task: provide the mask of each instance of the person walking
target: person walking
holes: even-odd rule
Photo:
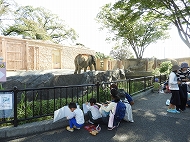
[[[171,72],[169,76],[169,88],[172,94],[171,99],[170,97],[170,102],[169,106],[167,110],[167,112],[174,113],[180,113],[177,109],[176,111],[176,106],[179,105],[181,105],[180,99],[179,88],[178,84],[182,83],[179,80],[178,82],[178,78],[176,74],[177,72],[180,68],[178,65],[173,65],[172,68]]]
[[[181,84],[179,85],[180,95],[181,105],[177,105],[176,108],[176,110],[180,111],[184,111],[186,110],[187,98],[188,98],[187,95],[188,97],[187,88],[187,82],[189,81],[190,75],[190,71],[187,69],[189,68],[188,63],[184,62],[181,64],[181,69],[180,69],[177,74],[179,77],[180,82],[181,80]]]

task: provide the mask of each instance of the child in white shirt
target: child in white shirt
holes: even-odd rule
[[[102,115],[101,117],[101,114],[99,110],[99,106],[97,105],[96,104],[96,99],[95,98],[91,98],[89,101],[90,105],[87,104],[89,103],[86,104],[87,108],[89,111],[87,113],[89,119],[89,123],[93,124],[96,123],[100,123]]]
[[[106,112],[110,112],[109,113],[107,116],[103,116],[104,119],[107,120],[108,120],[108,130],[112,130],[119,124],[116,124],[115,120],[114,122],[114,117],[116,110],[117,104],[120,100],[120,99],[117,95],[117,90],[115,89],[111,89],[110,93],[111,93],[112,102],[110,102],[107,106],[103,105],[101,106],[101,110],[102,114]]]
[[[73,115],[71,116],[67,116],[68,121],[69,119],[69,125],[71,126],[67,126],[67,127],[66,129],[71,132],[75,131],[74,130],[73,128],[80,129],[84,124],[84,116],[83,112],[79,107],[78,109],[76,103],[72,102],[68,105],[68,106],[71,111],[72,113],[73,111]]]

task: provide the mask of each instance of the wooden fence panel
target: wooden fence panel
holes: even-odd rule
[[[28,69],[26,67],[26,49],[25,44],[21,42],[7,41],[6,44],[6,57],[7,55],[6,59],[7,67],[6,65],[7,70],[24,70]]]

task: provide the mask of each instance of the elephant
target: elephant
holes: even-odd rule
[[[93,67],[92,69],[93,65],[96,72],[96,60],[95,56],[88,54],[79,54],[75,57],[74,61],[75,65],[75,70],[74,74],[78,74],[76,73],[80,74],[81,73],[81,69],[85,68],[84,69],[84,73],[85,71],[86,73],[87,67],[90,67],[90,71],[92,71]]]

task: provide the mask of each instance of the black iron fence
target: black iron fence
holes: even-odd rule
[[[129,94],[134,95],[152,88],[153,86],[154,80],[156,77],[159,78],[160,85],[161,84],[166,81],[166,75],[162,75],[158,76],[151,76],[129,79],[125,80],[121,80],[113,82],[98,82],[95,84],[72,85],[68,86],[59,86],[40,88],[24,89],[20,89],[15,87],[11,90],[1,90],[0,93],[1,94],[0,99],[0,125],[1,127],[10,125],[14,125],[15,128],[20,124],[27,123],[44,120],[49,119],[53,119],[54,111],[66,105],[70,102],[75,102],[79,104],[82,109],[82,104],[86,102],[92,97],[96,98],[99,103],[107,101],[105,100],[110,100],[110,91],[109,87],[111,83],[116,83],[118,86],[118,88],[122,88],[126,90]]]

